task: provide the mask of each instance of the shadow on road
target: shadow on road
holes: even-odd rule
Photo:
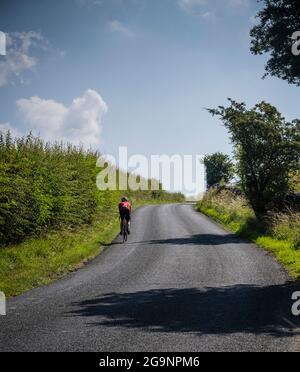
[[[89,317],[92,326],[123,327],[142,330],[150,332],[187,332],[199,335],[210,334],[253,333],[257,334],[267,333],[276,337],[289,337],[295,334],[287,329],[292,328],[287,322],[296,322],[296,318],[292,316],[291,311],[292,303],[291,298],[292,294],[297,288],[293,283],[279,286],[259,287],[246,285],[218,288],[208,288],[201,290],[195,288],[179,289],[156,289],[131,293],[110,293],[96,298],[73,304],[74,310],[67,316]]]
[[[169,245],[173,246],[180,245],[210,245],[214,246],[218,245],[239,244],[247,243],[248,244],[245,240],[234,234],[219,235],[211,234],[197,234],[189,236],[177,238],[163,239],[156,239],[143,241],[139,241],[127,242],[126,245]],[[110,246],[122,244],[124,243],[114,242],[105,246]]]
[[[241,238],[234,234],[217,235],[215,234],[199,234],[195,235],[187,236],[187,237],[167,239],[151,240],[143,243],[156,245],[165,245],[163,244],[172,245],[219,245],[234,244],[238,244],[245,243],[245,240],[241,239]]]
[[[99,241],[98,244],[103,247],[109,247],[119,245],[124,245],[124,243],[120,241],[118,241],[120,242],[116,241],[109,243],[107,243]]]

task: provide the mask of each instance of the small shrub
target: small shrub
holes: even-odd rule
[[[286,214],[278,214],[273,217],[272,226],[272,230],[276,238],[280,240],[286,240],[290,241],[294,249],[299,250],[300,248],[300,213],[295,213],[291,212]]]

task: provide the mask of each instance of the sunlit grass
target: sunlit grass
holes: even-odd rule
[[[87,226],[80,226],[74,229],[65,230],[49,233],[41,237],[30,239],[18,245],[0,249],[0,290],[4,292],[7,297],[15,296],[39,286],[48,284],[64,276],[69,273],[78,269],[101,253],[106,245],[110,244],[117,235],[119,231],[119,223],[117,206],[113,204],[105,213],[99,214],[92,224]],[[145,204],[159,204],[164,203],[164,200],[148,200],[144,201],[140,199],[133,201],[136,208]],[[171,203],[167,199],[165,203]]]
[[[36,287],[47,284],[79,268],[91,259],[101,253],[103,244],[108,243],[116,236],[118,229],[118,221],[115,216],[107,216],[96,221],[90,226],[79,227],[76,229],[50,233],[42,237],[29,240],[19,245],[0,250],[0,288],[8,297],[17,295]]]
[[[261,224],[258,223],[252,210],[247,204],[246,200],[242,197],[234,195],[226,191],[222,192],[210,191],[205,197],[197,206],[198,210],[219,222],[227,229],[241,236],[246,238],[273,253],[277,260],[283,264],[293,278],[300,278],[300,217],[299,213],[290,213],[273,216],[268,229],[262,228]]]

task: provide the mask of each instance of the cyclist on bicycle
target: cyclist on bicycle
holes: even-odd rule
[[[132,208],[131,204],[128,199],[126,196],[122,197],[121,201],[119,204],[119,211],[121,223],[121,229],[120,235],[122,235],[122,225],[124,218],[126,219],[127,223],[127,229],[129,236],[130,234],[130,230],[131,214]]]

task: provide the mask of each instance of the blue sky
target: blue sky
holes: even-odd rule
[[[249,50],[249,33],[259,6],[255,0],[38,0],[1,0],[0,11],[0,30],[9,35],[7,57],[0,57],[0,126],[22,133],[32,129],[48,139],[80,140],[100,148],[103,153],[116,154],[119,146],[127,146],[131,154],[204,154],[219,151],[230,153],[232,149],[226,131],[218,120],[210,116],[203,108],[224,105],[228,97],[253,105],[263,99],[277,106],[288,119],[299,118],[299,89],[275,78],[260,79],[264,73],[265,57],[252,56]]]

